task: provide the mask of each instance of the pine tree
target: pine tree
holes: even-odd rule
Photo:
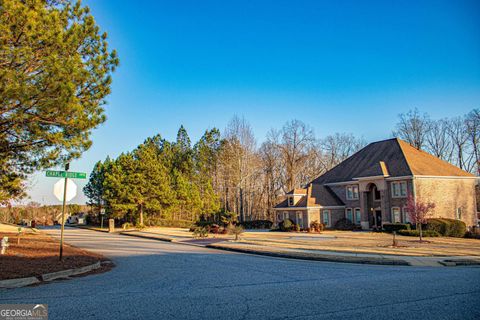
[[[0,4],[0,164],[1,175],[0,199],[22,197],[24,186],[22,182],[28,173],[57,165],[78,157],[91,146],[90,132],[106,119],[102,105],[105,104],[105,98],[110,92],[111,74],[119,63],[115,51],[109,51],[106,33],[101,34],[88,7],[82,7],[80,2],[33,0],[28,1],[2,0]]]
[[[87,184],[83,189],[84,194],[86,195],[89,200],[87,204],[97,207],[98,214],[104,205],[104,188],[105,172],[107,171],[111,161],[108,156],[103,163],[100,161],[96,163],[90,175],[89,180]]]

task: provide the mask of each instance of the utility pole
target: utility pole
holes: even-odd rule
[[[66,205],[67,187],[67,183],[68,177],[67,179],[67,174],[65,174],[64,187],[63,202],[62,213],[61,232],[60,247],[59,256],[59,260],[61,261],[63,257],[63,245],[64,231],[65,217]],[[65,172],[68,172],[69,168],[69,164],[68,162],[65,166]]]

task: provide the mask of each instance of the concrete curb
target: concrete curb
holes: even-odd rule
[[[177,242],[177,240],[173,238],[170,238],[158,236],[152,236],[140,234],[133,234],[128,232],[130,231],[121,231],[123,232],[119,232],[119,234],[134,237],[143,238],[147,239],[156,240],[167,242]]]
[[[49,273],[41,275],[41,277],[42,281],[47,282],[63,278],[67,278],[70,276],[82,274],[100,268],[101,264],[99,260],[98,262],[94,263],[94,264],[83,267],[73,269],[69,269],[51,273]]]
[[[70,227],[82,229],[94,231],[105,233],[109,233],[109,231],[107,230],[102,230],[98,228],[91,228],[87,226],[79,225],[66,225],[64,226]],[[116,233],[118,232],[113,232]]]
[[[477,261],[465,259],[446,259],[448,260],[438,261],[440,264],[447,267],[452,266],[478,266],[480,265],[480,261]]]
[[[274,257],[294,259],[315,261],[338,262],[347,263],[368,264],[383,265],[387,265],[410,266],[410,265],[407,261],[394,259],[379,259],[373,258],[357,257],[334,255],[319,255],[311,256],[292,253],[285,253],[253,250],[247,249],[227,247],[212,245],[206,245],[207,248],[229,251],[236,252],[260,255]]]
[[[15,288],[27,286],[41,282],[35,277],[27,277],[25,278],[11,279],[5,280],[1,280],[0,283],[0,288]]]
[[[0,288],[15,288],[28,286],[33,284],[37,284],[43,282],[49,282],[57,279],[66,278],[70,276],[78,275],[92,271],[101,267],[101,261],[96,262],[96,263],[82,267],[73,269],[69,269],[51,273],[43,274],[37,278],[38,277],[30,277],[14,279],[2,280],[0,282]]]

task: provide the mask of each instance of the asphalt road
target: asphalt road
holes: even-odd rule
[[[101,253],[111,258],[117,265],[111,272],[49,283],[45,285],[6,290],[0,290],[0,303],[45,303],[49,305],[49,319],[291,319],[480,319],[480,268],[471,267],[431,268],[375,266],[281,259],[211,250],[203,248],[78,229],[67,229],[66,238],[68,243]]]

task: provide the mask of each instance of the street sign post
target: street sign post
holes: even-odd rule
[[[101,229],[103,229],[103,221],[105,213],[105,209],[103,207],[101,210],[100,208],[101,222]]]
[[[54,194],[58,199],[63,201],[62,210],[61,234],[59,254],[59,259],[62,260],[63,256],[63,248],[64,228],[65,220],[66,202],[74,198],[76,194],[76,186],[73,182],[67,179],[86,179],[86,173],[78,172],[68,172],[69,168],[69,162],[65,166],[65,171],[58,171],[46,170],[46,177],[57,177],[64,178],[63,189],[62,191],[61,180],[55,184],[54,189]],[[71,191],[70,192],[66,189],[70,186]],[[63,196],[60,195],[63,193]]]

